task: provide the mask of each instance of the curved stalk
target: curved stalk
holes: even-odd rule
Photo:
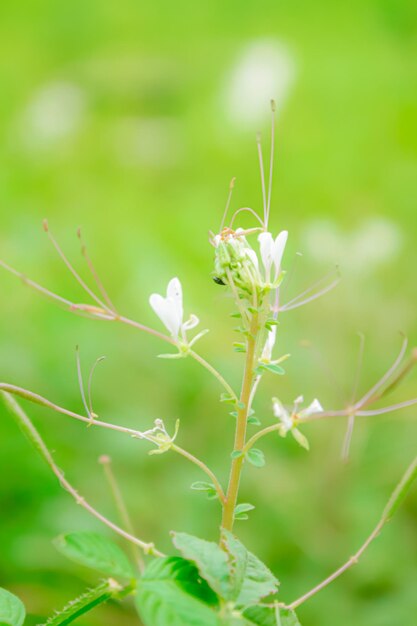
[[[224,504],[226,499],[224,492],[217,478],[210,468],[206,464],[190,453],[175,444],[171,445],[171,449],[190,461],[196,465],[206,473],[213,483],[221,503]]]
[[[386,523],[388,523],[405,497],[412,484],[417,477],[417,456],[411,463],[393,492],[384,510],[380,519],[374,529],[357,552],[332,574],[308,592],[284,608],[292,610],[299,606],[311,597],[323,589],[347,570],[358,562],[360,558],[367,548],[379,534]]]
[[[95,419],[89,418],[73,412],[53,403],[45,398],[29,391],[10,384],[0,383],[0,391],[5,395],[13,394],[32,402],[51,409],[57,412],[68,416],[93,426],[97,426],[117,431],[138,439],[145,439],[144,434],[140,431]],[[176,445],[172,444],[170,449],[180,454],[201,468],[210,478],[215,486],[217,492],[222,503],[225,501],[225,496],[222,488],[218,480],[212,471],[201,461],[195,456]]]
[[[256,442],[258,440],[264,436],[272,432],[278,431],[281,427],[281,423],[276,423],[261,430],[256,433],[249,439],[244,447],[244,453],[248,452],[253,446]]]
[[[237,400],[237,395],[221,374],[210,364],[202,357],[198,354],[192,350],[189,350],[188,354],[195,360],[199,363],[206,369],[216,378],[226,391],[229,394],[235,399]]]
[[[62,487],[71,495],[78,504],[93,516],[119,535],[141,548],[147,554],[151,554],[157,556],[165,556],[156,549],[153,543],[148,543],[141,540],[127,532],[109,520],[87,502],[69,482],[62,471],[56,464],[48,448],[35,427],[27,415],[13,397],[9,394],[3,391],[1,394],[8,408],[22,430],[41,455],[57,478]]]

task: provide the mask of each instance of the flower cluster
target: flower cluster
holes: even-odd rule
[[[226,228],[211,240],[215,248],[215,263],[214,278],[216,282],[237,288],[242,295],[246,296],[258,292],[267,292],[278,287],[282,279],[281,263],[287,241],[288,231],[281,231],[275,239],[269,232],[262,232],[258,237],[260,257],[262,262],[262,266],[255,251],[248,242],[243,229],[233,230]]]

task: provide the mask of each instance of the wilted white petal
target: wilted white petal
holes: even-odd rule
[[[151,294],[149,301],[152,308],[169,331],[174,339],[178,339],[178,336],[181,325],[181,320],[179,320],[176,308],[173,302],[163,297],[159,294]]]
[[[275,398],[273,401],[273,410],[274,416],[280,420],[286,432],[291,429],[293,424],[290,414],[288,412],[279,400]]]
[[[267,339],[262,352],[261,359],[266,361],[270,361],[272,356],[272,351],[276,341],[277,326],[275,324],[268,333]]]
[[[303,395],[299,395],[294,401],[294,404],[298,405],[299,404],[303,403],[304,401],[304,397]]]
[[[276,238],[274,244],[274,257],[273,259],[276,271],[276,275],[278,275],[288,236],[288,231],[281,231]]]
[[[196,315],[192,314],[191,314],[189,318],[182,326],[184,330],[189,330],[193,328],[199,324],[199,319]]]
[[[318,413],[323,412],[323,408],[321,404],[318,399],[314,399],[312,403],[309,406],[298,413],[299,417],[302,418],[309,417],[310,415]]]

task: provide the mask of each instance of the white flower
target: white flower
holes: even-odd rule
[[[300,446],[308,450],[309,448],[309,444],[307,439],[296,426],[298,421],[308,417],[316,413],[322,412],[323,409],[318,399],[314,399],[308,407],[299,411],[297,406],[304,401],[303,396],[298,396],[295,400],[291,413],[287,410],[277,398],[273,398],[273,412],[275,417],[279,419],[281,423],[279,431],[284,438],[289,431]]]
[[[199,322],[198,318],[192,314],[187,321],[183,323],[183,304],[182,287],[178,278],[173,278],[169,283],[167,289],[167,294],[165,298],[159,294],[151,294],[149,301],[152,308],[169,331],[175,341],[183,340],[186,344],[185,332],[190,329],[194,328]]]
[[[317,398],[311,402],[309,406],[304,409],[303,409],[297,413],[297,416],[302,419],[303,419],[317,413],[323,412],[323,408],[321,404]],[[301,397],[301,403],[303,400],[301,395]]]
[[[265,270],[266,280],[267,284],[271,282],[271,271],[273,264],[275,267],[275,272],[273,282],[275,282],[279,276],[282,258],[285,248],[288,236],[288,231],[281,231],[274,240],[270,232],[264,232],[259,235],[258,239],[260,246],[260,252]]]

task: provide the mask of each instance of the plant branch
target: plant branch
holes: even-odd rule
[[[212,481],[218,495],[220,501],[223,505],[226,500],[224,492],[220,483],[215,475],[206,464],[190,453],[175,444],[172,444],[171,449],[184,457],[196,465],[206,473]]]
[[[153,543],[147,543],[130,534],[109,520],[88,503],[69,482],[65,477],[64,474],[56,464],[49,450],[35,427],[27,415],[13,397],[8,393],[2,391],[1,394],[6,405],[22,430],[41,455],[57,478],[63,488],[68,491],[78,504],[96,518],[116,533],[138,546],[147,554],[158,556],[164,555],[155,548]]]
[[[92,420],[89,418],[66,409],[53,403],[45,398],[22,388],[12,385],[4,383],[0,383],[0,391],[15,395],[32,402],[51,409],[57,412],[68,416],[83,422],[89,425],[102,427],[117,431],[138,439],[145,439],[144,434],[140,431],[95,419]],[[198,466],[210,477],[214,484],[221,500],[223,502],[226,497],[218,480],[214,474],[204,463],[188,452],[173,443],[171,449],[180,454]]]
[[[192,350],[187,351],[189,355],[200,364],[214,376],[228,393],[235,399],[237,400],[237,395],[221,374],[210,364],[202,357],[198,354]]]
[[[413,482],[417,477],[417,456],[409,466],[393,492],[384,510],[380,519],[374,529],[357,552],[332,574],[311,590],[285,607],[290,610],[294,610],[304,602],[327,586],[347,570],[358,562],[362,555],[368,547],[379,534],[383,528],[390,520],[406,496]]]
[[[120,488],[113,471],[112,466],[112,461],[110,457],[106,455],[99,456],[99,463],[102,465],[104,474],[111,491],[115,505],[125,529],[132,535],[135,535],[134,527],[125,502]],[[144,561],[137,545],[130,544],[132,549],[132,557],[142,573],[144,570]]]
[[[255,356],[256,342],[259,329],[258,320],[258,314],[254,313],[252,317],[250,329],[247,341],[247,349],[244,374],[239,402],[239,406],[237,418],[234,445],[234,451],[243,451],[245,444],[249,406],[253,377],[253,372]],[[236,507],[242,469],[244,458],[243,454],[232,460],[228,489],[226,495],[226,501],[223,510],[222,527],[228,530],[232,530],[234,522],[234,512]]]
[[[82,615],[90,611],[100,604],[105,602],[114,597],[119,598],[127,595],[133,591],[134,587],[130,585],[123,587],[113,579],[109,579],[104,581],[94,588],[89,590],[70,602],[62,609],[58,611],[45,622],[42,626],[66,626]]]
[[[71,312],[85,316],[91,319],[96,319],[121,323],[135,328],[160,339],[173,346],[177,346],[176,342],[170,337],[158,331],[125,316],[121,315],[107,307],[103,308],[93,305],[74,303],[48,290],[37,283],[29,279],[24,275],[0,260],[0,266],[21,279],[26,284],[43,295],[58,302]],[[220,373],[204,359],[191,349],[188,354],[195,360],[216,377],[219,382],[232,396],[236,398],[236,394]]]

